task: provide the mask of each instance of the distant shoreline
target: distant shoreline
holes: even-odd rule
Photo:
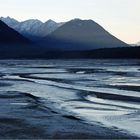
[[[9,54],[5,56],[5,54],[1,54],[0,59],[32,59],[30,60],[37,59],[140,59],[140,47],[123,47],[121,48],[106,48],[93,50],[81,51],[46,51],[39,54],[35,53],[34,55],[29,55],[31,54],[20,56],[19,54],[18,57],[15,51],[15,54]]]

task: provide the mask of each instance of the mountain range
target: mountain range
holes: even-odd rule
[[[65,23],[56,23],[55,21],[49,20],[44,23],[38,20],[32,19],[34,20],[28,20],[21,22],[9,17],[5,18],[1,17],[0,20],[0,58],[67,58],[68,55],[70,59],[71,58],[96,58],[94,57],[101,58],[113,58],[113,54],[115,58],[119,57],[132,58],[139,57],[138,53],[139,47],[133,49],[129,45],[113,36],[102,27],[98,24],[92,20],[88,20],[74,19],[69,21]],[[130,55],[133,51],[132,56]]]
[[[21,34],[26,37],[32,41],[35,41],[40,39],[49,34],[64,24],[65,23],[56,23],[55,21],[51,20],[49,20],[44,23],[39,20],[35,19],[31,19],[24,21],[20,22],[12,18],[8,17],[4,18],[5,17],[1,17],[0,20],[7,24],[10,27],[17,31]]]

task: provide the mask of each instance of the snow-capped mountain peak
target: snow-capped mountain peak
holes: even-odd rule
[[[8,16],[6,17],[0,17],[0,20],[4,22],[9,26],[14,26],[20,22],[16,20],[15,19]]]
[[[27,23],[29,25],[39,24],[43,24],[44,23],[39,20],[35,19],[30,19],[22,22],[20,23],[22,24],[26,24]]]
[[[12,18],[8,17],[4,18],[5,17],[1,17],[0,20],[1,20],[6,23],[6,24],[20,33],[31,40],[33,40],[34,41],[39,39],[49,34],[64,24],[62,23],[56,23],[55,21],[51,20],[51,19],[47,21],[44,23],[37,19],[31,19],[20,22],[19,22],[16,20]]]

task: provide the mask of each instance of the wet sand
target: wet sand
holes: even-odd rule
[[[98,125],[91,125],[86,123],[78,118],[72,116],[59,114],[59,113],[52,110],[43,105],[43,103],[40,98],[38,98],[28,93],[23,93],[11,91],[12,92],[0,92],[0,125],[0,139],[54,139],[96,139],[94,138],[101,139],[131,139],[138,138],[128,134],[120,132],[121,131],[116,128],[108,129],[109,128],[102,127]]]
[[[120,62],[120,60],[115,61],[109,60],[104,61],[102,60],[79,60],[75,61],[55,60],[13,60],[1,60],[0,63],[0,139],[140,139],[140,135],[139,131],[140,127],[140,80],[139,61],[129,61]]]

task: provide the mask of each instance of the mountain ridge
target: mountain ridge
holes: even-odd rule
[[[140,58],[139,51],[140,53],[140,47],[131,47],[116,38],[110,34],[105,29],[95,22],[91,20],[85,20],[75,19],[68,22],[66,23],[54,31],[49,35],[47,35],[48,41],[50,42],[45,42],[45,46],[39,46],[34,43],[30,41],[22,35],[7,25],[2,21],[0,19],[0,59],[57,59],[61,58],[63,59],[88,58],[94,58],[107,59],[105,58],[115,59],[119,58],[120,59],[132,58],[133,59]],[[108,39],[108,35],[112,40],[112,38],[120,44],[125,45],[123,46],[114,46],[113,47],[114,43],[113,41],[113,45],[107,46],[104,49],[104,42],[101,41],[105,39],[104,36]],[[103,46],[100,45],[98,48],[96,43],[94,47],[94,40],[98,42],[99,43],[103,43]],[[54,24],[56,23],[50,20],[49,22]],[[70,49],[70,50],[65,49],[65,47],[69,47]],[[18,22],[13,20],[11,23]],[[102,39],[98,41],[97,38],[102,38]],[[42,39],[46,41],[46,37]],[[34,20],[34,22],[39,22],[36,20]],[[89,45],[91,44],[93,39],[93,44]],[[106,43],[110,43],[110,41]],[[75,48],[71,49],[71,47]],[[48,48],[51,47],[51,49]],[[92,39],[90,40],[87,39]]]

